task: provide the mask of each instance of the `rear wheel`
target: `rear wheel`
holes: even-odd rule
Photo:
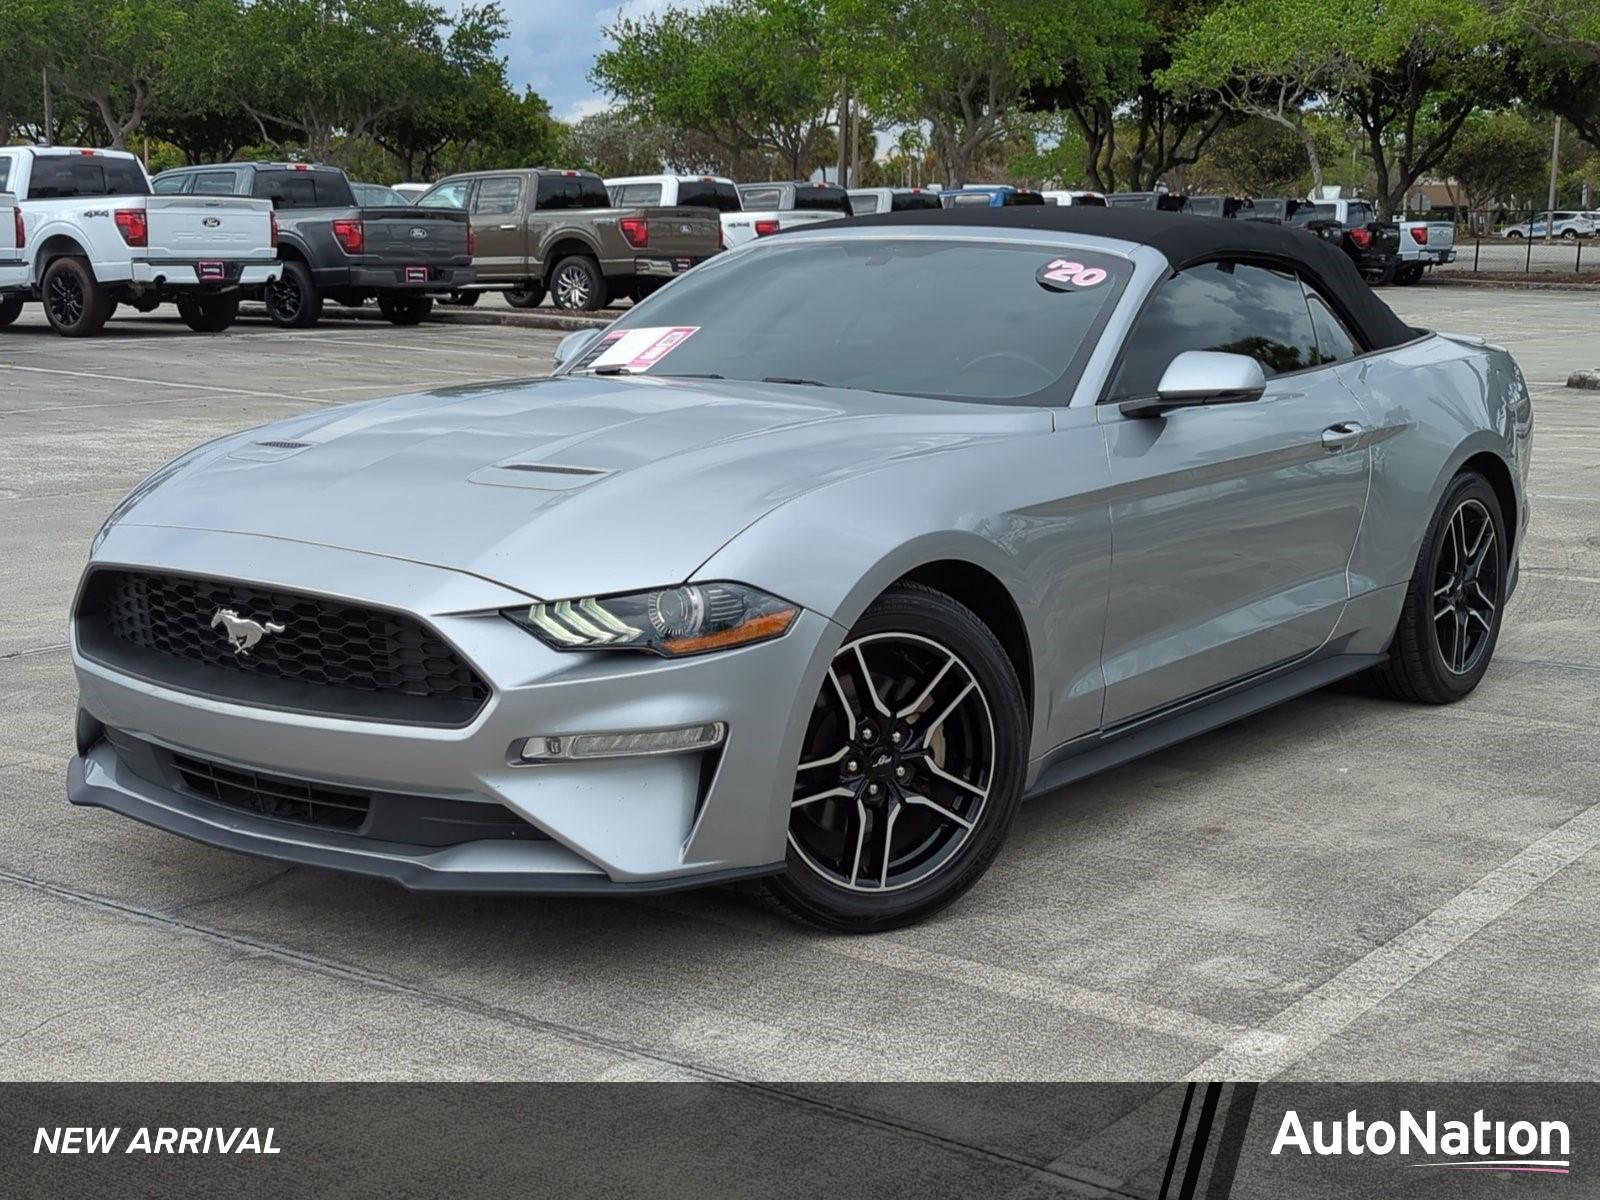
[[[882,595],[856,624],[833,660],[808,724],[791,800],[786,873],[767,882],[773,895],[796,915],[830,928],[851,932],[884,930],[917,921],[954,901],[982,876],[1002,845],[1020,801],[1026,757],[1027,715],[1013,668],[993,634],[965,606],[922,586],[901,585]]]
[[[1509,230],[1506,235],[1509,239],[1518,240],[1522,239],[1524,235],[1520,230]]]
[[[1399,285],[1409,285],[1417,283],[1423,277],[1424,269],[1422,265],[1414,264],[1408,264],[1398,269],[1395,276],[1395,283]]]
[[[268,315],[274,324],[286,328],[304,328],[315,324],[321,316],[323,301],[314,284],[309,270],[304,264],[294,260],[287,260],[282,263],[282,271],[278,279],[265,285],[263,296]]]
[[[608,300],[606,282],[596,261],[584,255],[572,255],[558,263],[550,278],[550,289],[555,307],[573,311],[595,311],[604,307]]]
[[[479,300],[481,293],[474,291],[453,291],[443,298],[441,302],[448,305],[462,306],[469,307],[475,305]]]
[[[57,333],[69,337],[91,336],[101,331],[116,304],[95,279],[86,259],[74,256],[57,258],[46,269],[41,286],[41,298],[48,322]]]
[[[192,331],[204,333],[215,333],[223,331],[233,324],[238,314],[240,299],[237,291],[212,295],[180,298],[177,302],[178,315]]]
[[[1570,239],[1574,240],[1579,236],[1577,231],[1570,228],[1563,231],[1561,235],[1564,239]]]
[[[14,323],[23,310],[26,297],[20,294],[0,297],[0,327],[5,327]]]
[[[380,296],[378,302],[380,310],[391,323],[401,326],[409,326],[418,324],[428,316],[433,307],[433,298],[426,296],[396,295],[398,296]]]
[[[544,299],[546,292],[544,286],[538,283],[531,283],[523,287],[510,289],[504,293],[507,303],[516,308],[523,309],[537,307]]]
[[[1497,494],[1483,476],[1468,471],[1456,477],[1447,488],[1421,549],[1386,663],[1368,672],[1368,680],[1380,693],[1417,703],[1449,704],[1473,692],[1488,668],[1500,630],[1507,565],[1507,536]]]

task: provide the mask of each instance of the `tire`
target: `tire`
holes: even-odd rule
[[[26,300],[26,296],[18,294],[0,297],[0,328],[9,326],[15,322],[23,311]]]
[[[627,294],[634,303],[641,302],[660,289],[664,281],[660,280],[637,280],[629,286]]]
[[[180,298],[177,303],[178,315],[190,329],[199,333],[219,333],[231,326],[237,318],[241,298],[237,291],[211,295]]]
[[[278,280],[263,286],[263,296],[268,316],[275,325],[284,328],[305,328],[316,324],[322,312],[323,298],[317,290],[307,267],[297,260],[283,260],[283,271]]]
[[[557,263],[549,278],[549,288],[555,307],[570,311],[596,311],[605,307],[609,299],[607,284],[596,261],[586,255],[571,255]]]
[[[1421,281],[1425,269],[1420,265],[1408,264],[1398,269],[1395,276],[1395,284],[1400,285],[1411,285]]]
[[[875,601],[846,637],[812,710],[795,782],[796,801],[791,808],[786,872],[765,882],[770,894],[792,914],[820,926],[853,934],[887,930],[923,919],[959,898],[985,873],[1002,845],[1020,804],[1027,756],[1028,718],[1017,676],[996,637],[971,611],[948,597],[921,585],[897,585]]]
[[[1561,238],[1569,240],[1576,240],[1579,235],[1575,229],[1567,229],[1560,234]]]
[[[538,307],[542,302],[546,294],[544,286],[538,283],[531,283],[524,287],[511,289],[504,293],[507,303],[513,307],[523,309]]]
[[[54,259],[45,271],[41,284],[41,297],[47,321],[59,335],[71,337],[92,336],[102,330],[116,304],[95,279],[86,259],[75,256]]]
[[[1487,671],[1500,632],[1507,564],[1507,536],[1498,496],[1485,478],[1473,471],[1457,475],[1446,489],[1424,539],[1391,644],[1388,661],[1364,674],[1364,680],[1379,694],[1416,703],[1449,704],[1471,694]],[[1463,546],[1467,552],[1465,578],[1458,582]],[[1493,539],[1487,547],[1474,540],[1484,532]],[[1464,643],[1456,641],[1464,625],[1468,636]]]
[[[393,324],[399,326],[413,326],[419,324],[431,313],[434,302],[432,297],[426,296],[396,295],[396,296],[379,296],[378,303],[381,313]]]
[[[1509,230],[1505,235],[1508,239],[1519,240],[1523,238],[1523,233],[1518,230]]]
[[[478,303],[481,293],[476,291],[453,291],[441,299],[441,303],[454,306],[470,307]]]

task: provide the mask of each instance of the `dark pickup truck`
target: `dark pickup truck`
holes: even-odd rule
[[[361,207],[343,170],[314,164],[249,162],[177,168],[158,175],[152,183],[156,194],[253,196],[272,200],[279,229],[280,278],[251,297],[264,300],[272,322],[285,327],[307,327],[317,322],[325,299],[355,307],[375,297],[382,312],[395,325],[415,325],[427,316],[437,295],[448,294],[474,282],[472,227],[461,212],[390,205]]]
[[[1379,220],[1372,203],[1359,199],[1328,199],[1298,205],[1284,220],[1284,224],[1304,229],[1338,246],[1346,253],[1370,285],[1385,285],[1393,283],[1402,264],[1400,249],[1400,227],[1396,222]]]
[[[472,303],[483,290],[501,290],[514,307],[535,307],[548,292],[557,308],[590,311],[602,308],[613,298],[626,295],[635,301],[723,249],[719,211],[703,207],[612,207],[602,178],[589,171],[532,168],[468,173],[446,177],[416,201],[419,211],[468,213],[476,239],[476,284],[453,297],[457,303]]]

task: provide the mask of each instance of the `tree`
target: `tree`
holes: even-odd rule
[[[758,155],[779,156],[789,177],[802,178],[813,168],[820,136],[833,122],[834,86],[823,66],[821,14],[817,0],[735,0],[695,11],[675,7],[640,18],[623,18],[605,30],[610,45],[598,55],[590,78],[635,116],[660,127],[704,136],[731,162]]]
[[[1097,80],[1132,66],[1142,0],[951,0],[936,5],[917,0],[823,0],[830,19],[832,60],[881,124],[926,123],[948,185],[966,183],[974,160],[1005,139],[1025,114],[1030,89],[1071,77]]]
[[[123,148],[157,102],[176,100],[174,95],[189,79],[184,56],[209,47],[205,34],[234,12],[231,0],[9,0],[11,31],[27,57],[50,69],[52,85],[85,104],[100,117],[112,148]]]
[[[1311,182],[1311,159],[1301,138],[1275,121],[1255,117],[1220,132],[1189,171],[1187,186],[1197,192],[1259,197],[1304,195]],[[1316,137],[1315,127],[1308,127],[1307,136]],[[1320,173],[1315,186],[1322,186]]]
[[[1477,115],[1464,126],[1443,165],[1460,187],[1466,208],[1473,213],[1510,201],[1513,197],[1537,194],[1547,168],[1549,150],[1546,133],[1536,129],[1522,112],[1511,111]]]
[[[1343,8],[1317,0],[1229,0],[1205,14],[1179,38],[1170,67],[1159,74],[1158,84],[1178,96],[1210,95],[1235,110],[1281,127],[1297,139],[1317,190],[1323,186],[1323,168],[1315,138],[1305,119],[1308,103],[1337,101],[1360,73],[1356,43],[1364,33],[1345,24]]]

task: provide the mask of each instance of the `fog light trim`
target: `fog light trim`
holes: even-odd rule
[[[535,736],[524,739],[517,750],[516,761],[523,763],[539,763],[662,755],[710,749],[723,744],[727,728],[721,721],[673,729],[614,733],[595,733]]]

